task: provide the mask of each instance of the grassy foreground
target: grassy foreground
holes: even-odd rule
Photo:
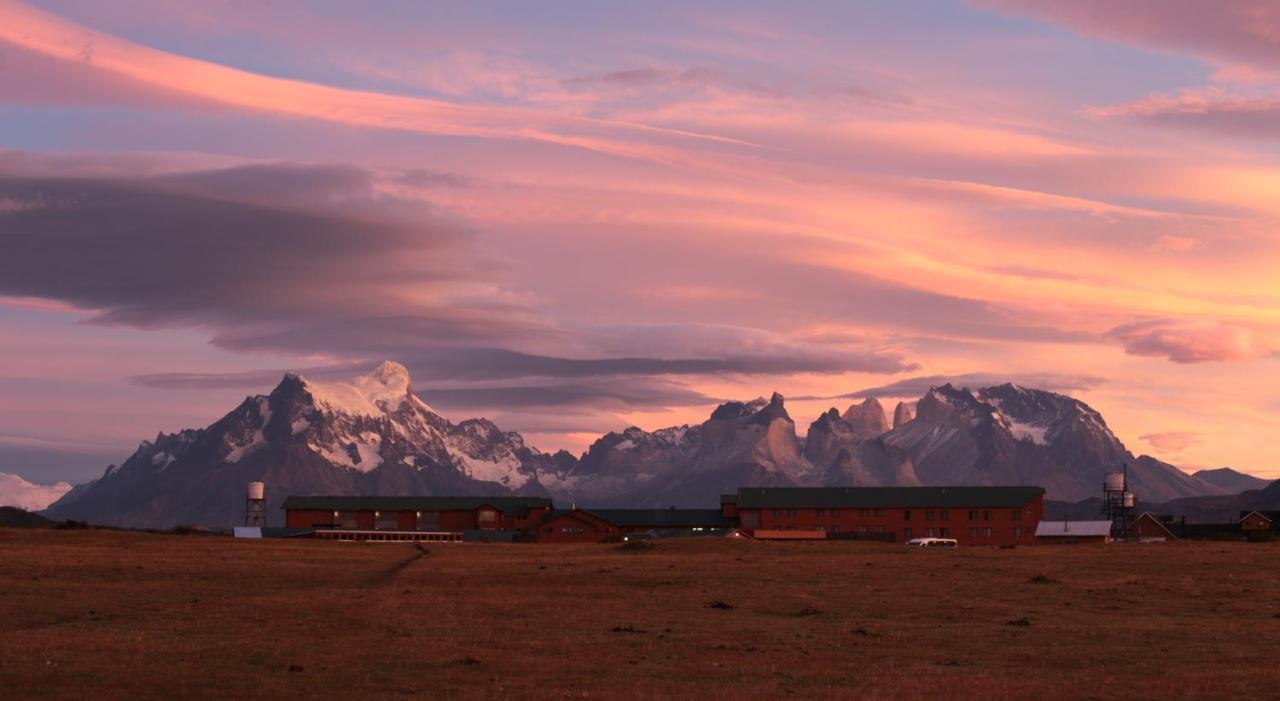
[[[775,544],[704,539],[660,542],[651,552],[628,552],[611,545],[435,544],[423,555],[411,545],[260,541],[96,531],[0,530],[0,695],[6,698],[359,697],[496,698],[944,698],[1271,698],[1276,694],[1280,643],[1280,544],[1192,543],[943,550],[848,542]]]

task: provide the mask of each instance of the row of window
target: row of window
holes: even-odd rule
[[[969,538],[991,540],[993,532],[991,527],[972,527],[967,530]],[[946,527],[936,528],[925,528],[921,537],[933,537],[948,538],[952,537],[950,528]],[[885,527],[880,525],[873,526],[861,525],[854,532],[861,534],[876,533],[885,533]],[[904,541],[917,537],[911,527],[903,528],[902,536]],[[820,525],[815,530],[833,533],[841,533],[840,526],[825,527]],[[1024,532],[1022,528],[1016,526],[1012,531],[1013,538],[1020,538]],[[800,530],[793,526],[787,526],[776,530]]]
[[[990,540],[992,536],[992,528],[988,527],[979,528],[975,527],[968,528],[968,536],[973,539],[982,538]],[[951,537],[950,529],[946,527],[942,527],[935,532],[935,528],[926,528],[923,537],[934,537],[947,538]],[[909,540],[914,537],[913,532],[911,528],[904,528],[903,534],[904,540]],[[1014,538],[1020,538],[1023,533],[1023,529],[1016,527],[1012,529],[1012,534]]]
[[[931,521],[938,520],[943,521],[950,521],[950,510],[924,510],[924,521]],[[968,515],[968,521],[978,521],[981,513],[981,521],[991,521],[993,517],[993,512],[989,510],[969,510]],[[795,518],[802,509],[772,509],[772,516],[776,518],[788,517]],[[820,518],[825,516],[836,517],[840,516],[841,509],[831,508],[833,509],[814,509],[815,515]],[[871,517],[874,510],[874,517],[881,519],[884,515],[884,510],[880,509],[873,510],[867,509],[860,509],[858,515],[862,517]],[[1012,520],[1021,521],[1023,513],[1021,509],[1015,509],[1011,511]],[[912,520],[912,510],[903,510],[903,520]]]

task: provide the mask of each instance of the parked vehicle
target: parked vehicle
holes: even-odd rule
[[[937,547],[954,548],[959,546],[957,540],[949,538],[935,538],[927,537],[925,538],[916,538],[908,541],[906,545],[921,547]]]

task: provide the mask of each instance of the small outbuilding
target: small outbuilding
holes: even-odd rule
[[[1044,544],[1110,543],[1111,539],[1112,522],[1108,520],[1093,520],[1089,521],[1041,521],[1038,525],[1035,533],[1036,543]]]
[[[1178,539],[1169,526],[1169,522],[1149,512],[1144,512],[1136,520],[1127,534],[1128,538],[1140,541],[1170,541]]]

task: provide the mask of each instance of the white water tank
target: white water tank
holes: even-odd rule
[[[248,482],[247,497],[250,500],[263,500],[265,497],[265,486],[263,482]]]
[[[1135,495],[1131,492],[1125,492],[1123,498],[1123,506],[1127,508],[1133,508],[1135,505]]]
[[[1104,483],[1104,489],[1107,491],[1123,491],[1125,487],[1125,474],[1118,472],[1114,472],[1105,474]]]

